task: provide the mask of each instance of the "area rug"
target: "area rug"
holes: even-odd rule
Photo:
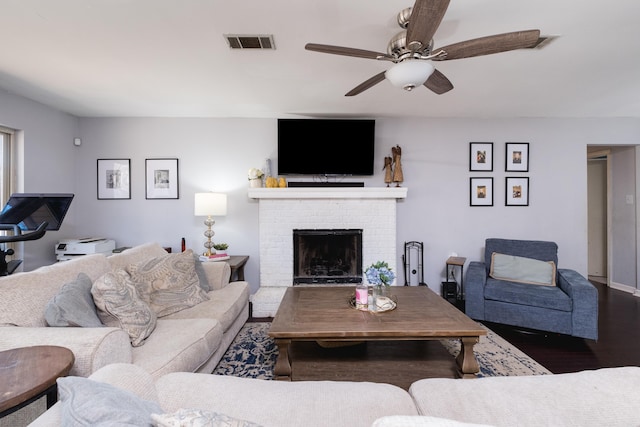
[[[278,350],[273,339],[268,336],[270,322],[251,322],[245,324],[234,340],[212,374],[265,379],[273,379],[273,370],[278,354]],[[483,326],[487,331],[487,335],[480,337],[480,342],[473,347],[480,369],[478,377],[509,376],[540,375],[551,374],[551,372],[489,329]],[[460,342],[456,340],[441,340],[442,345],[455,357],[460,352]]]

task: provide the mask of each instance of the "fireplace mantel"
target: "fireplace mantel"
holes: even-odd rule
[[[252,188],[248,190],[248,197],[254,199],[402,199],[407,197],[408,188],[402,187],[295,187],[293,188]]]

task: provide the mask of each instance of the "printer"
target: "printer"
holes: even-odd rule
[[[114,240],[95,237],[90,237],[88,238],[72,239],[62,240],[57,243],[55,247],[55,253],[58,261],[64,261],[72,259],[75,257],[91,254],[101,253],[109,256],[116,247]]]

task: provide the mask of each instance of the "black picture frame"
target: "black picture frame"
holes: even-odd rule
[[[486,207],[493,206],[493,177],[470,177],[470,206],[475,207]]]
[[[529,206],[530,188],[529,181],[529,177],[505,177],[505,206]]]
[[[97,159],[97,200],[131,199],[131,185],[130,178],[131,168],[130,159]]]
[[[179,169],[178,158],[150,158],[145,160],[145,195],[146,199],[179,199]]]
[[[505,158],[505,171],[510,172],[529,172],[529,143],[521,143],[509,142],[506,143]]]
[[[478,171],[489,172],[493,171],[493,142],[470,142],[469,155],[469,171]]]

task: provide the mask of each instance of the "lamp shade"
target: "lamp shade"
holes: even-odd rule
[[[410,91],[415,87],[423,85],[435,70],[432,64],[428,60],[409,59],[403,61],[393,65],[390,69],[386,71],[385,76],[391,83],[393,85]]]
[[[195,193],[195,204],[194,206],[195,216],[225,216],[227,213],[227,195],[223,193],[205,192],[207,193]]]

